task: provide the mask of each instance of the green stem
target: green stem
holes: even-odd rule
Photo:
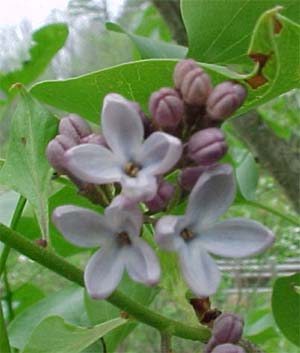
[[[17,204],[11,221],[10,226],[11,229],[15,230],[21,217],[23,211],[26,203],[26,199],[22,196],[20,196]],[[0,258],[0,279],[5,269],[7,260],[10,252],[10,247],[6,245],[5,245]]]
[[[126,312],[137,320],[157,329],[182,338],[207,342],[210,337],[210,331],[204,327],[193,327],[185,325],[178,321],[172,320],[167,318],[144,306],[120,292],[116,290],[107,300],[109,302]],[[54,254],[43,248],[41,248],[28,240],[20,234],[10,229],[4,225],[0,223],[0,240],[16,250],[54,272],[83,287],[84,287],[83,271],[79,269],[66,261],[62,258]]]
[[[11,348],[9,342],[6,326],[3,312],[2,308],[2,304],[0,300],[0,352],[3,353],[11,353]]]
[[[161,332],[161,353],[172,353],[171,343],[171,339],[172,337],[169,333]]]
[[[242,204],[257,208],[263,209],[275,215],[280,218],[284,219],[284,220],[289,222],[297,226],[300,226],[300,223],[295,217],[287,215],[284,214],[279,211],[276,210],[271,207],[265,205],[255,201],[248,201],[244,200],[246,201],[242,201]]]
[[[7,271],[6,268],[3,274],[4,288],[5,286],[6,299],[8,310],[8,322],[9,322],[14,318],[14,314],[12,302],[12,293],[9,282],[7,274]]]

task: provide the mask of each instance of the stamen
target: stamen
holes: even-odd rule
[[[185,230],[184,228],[180,234],[181,237],[185,240],[189,240],[193,238],[194,236],[193,234],[189,229],[185,228]]]
[[[131,243],[131,242],[127,233],[125,232],[121,232],[117,234],[116,235],[118,239],[118,242],[119,244],[124,246],[125,245],[130,245]]]
[[[124,171],[128,176],[132,177],[135,177],[138,173],[140,169],[138,166],[131,162],[129,162],[125,165],[124,170]]]

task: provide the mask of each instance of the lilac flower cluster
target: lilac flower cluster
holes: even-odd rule
[[[233,82],[225,82],[213,88],[209,77],[193,60],[184,60],[177,65],[174,72],[175,88],[165,87],[153,93],[149,100],[150,119],[145,116],[136,102],[132,102],[117,94],[107,94],[103,103],[101,133],[95,134],[84,120],[72,114],[60,120],[59,134],[47,147],[47,158],[59,174],[65,174],[76,184],[81,193],[97,204],[107,206],[102,197],[107,184],[112,192],[105,197],[110,202],[103,214],[79,207],[69,205],[56,208],[53,214],[53,221],[67,240],[76,245],[87,248],[100,247],[90,259],[85,270],[85,282],[88,293],[94,298],[100,299],[108,297],[118,285],[125,269],[133,280],[149,285],[157,284],[160,277],[160,266],[155,252],[142,237],[143,222],[150,222],[155,225],[154,239],[162,250],[177,252],[182,274],[187,284],[196,295],[206,297],[215,293],[220,281],[220,273],[210,254],[227,257],[243,257],[260,253],[272,244],[274,237],[270,230],[255,221],[239,218],[222,221],[216,221],[230,206],[235,196],[235,186],[232,166],[218,163],[227,151],[225,136],[217,126],[243,103],[246,96],[245,87]],[[185,214],[180,216],[166,215],[161,216],[159,212],[172,210],[172,206],[184,201],[188,196]],[[177,183],[171,183],[168,177],[175,170],[182,171]]]

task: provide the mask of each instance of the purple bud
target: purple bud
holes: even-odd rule
[[[209,76],[205,73],[203,69],[199,67],[195,61],[189,59],[181,62],[176,65],[174,73],[174,79],[176,88],[180,90],[182,95],[183,99],[187,104],[200,106],[206,103],[206,101],[212,90],[212,85]]]
[[[177,65],[175,66],[173,78],[175,84],[175,88],[180,89],[182,82],[187,73],[193,70],[194,69],[199,67],[197,63],[197,62],[192,59],[186,59],[177,63]]]
[[[80,139],[80,143],[83,144],[87,143],[100,145],[103,146],[107,147],[106,141],[103,135],[94,133],[92,133]]]
[[[175,89],[171,88],[164,87],[157,91],[152,94],[149,101],[149,111],[151,112],[152,118],[157,125],[163,127],[176,127],[181,121],[183,117],[184,107],[183,102],[179,94]]]
[[[92,133],[92,131],[88,123],[83,119],[77,115],[73,114],[64,117],[60,120],[59,127],[59,134],[67,136],[75,140],[75,141],[79,143],[80,139],[85,137]]]
[[[241,347],[236,345],[230,344],[221,344],[223,345],[219,345],[212,350],[211,353],[246,353],[244,349]]]
[[[212,332],[213,336],[218,344],[225,343],[237,343],[240,339],[242,335],[243,331],[244,322],[242,318],[238,316],[231,313],[224,313],[215,320]]]
[[[182,171],[179,178],[179,182],[182,188],[186,190],[191,190],[196,183],[201,174],[212,166],[199,166],[195,167],[188,167],[182,170]]]
[[[214,88],[207,101],[207,111],[211,119],[221,121],[233,114],[243,103],[247,95],[245,87],[237,83],[231,81],[227,81],[218,85]]]
[[[46,151],[46,155],[49,162],[59,173],[63,174],[66,172],[65,165],[65,152],[69,149],[73,147],[77,144],[72,138],[64,135],[57,135],[54,139],[49,142]]]
[[[171,184],[163,180],[161,180],[158,186],[158,190],[156,195],[152,200],[145,202],[151,213],[152,212],[157,212],[163,210],[171,199],[173,195],[174,191],[174,186]]]
[[[198,164],[207,165],[213,164],[223,157],[227,151],[228,147],[225,138],[225,136],[221,130],[217,128],[207,128],[196,133],[191,137],[188,143],[188,157],[192,160]]]

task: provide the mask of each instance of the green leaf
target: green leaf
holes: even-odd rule
[[[70,204],[82,207],[87,208],[103,213],[103,209],[99,206],[94,205],[87,199],[79,195],[76,189],[66,186],[49,198],[49,213],[50,223],[49,228],[50,234],[51,244],[55,251],[62,256],[70,256],[83,251],[87,251],[87,249],[73,245],[64,238],[51,221],[51,215],[55,208],[62,205]]]
[[[120,310],[106,301],[100,300],[101,301],[92,300],[86,293],[85,298],[86,309],[90,319],[93,324],[98,324],[120,316]],[[130,295],[131,298],[144,305],[150,305],[158,292],[158,288],[150,288],[133,281],[125,274],[118,288],[121,291],[125,294]],[[108,352],[112,353],[118,346],[134,329],[137,325],[137,322],[128,322],[123,326],[114,330],[105,336],[105,340]]]
[[[244,331],[245,336],[249,338],[253,342],[257,344],[262,344],[267,341],[272,339],[278,337],[276,330],[276,325],[272,316],[269,308],[261,308],[263,309],[258,309],[249,313],[249,316],[247,317],[246,324]]]
[[[25,283],[13,292],[12,296],[12,300],[14,305],[14,312],[15,316],[19,315],[24,310],[43,298],[45,296],[42,290],[36,286],[30,283]]]
[[[286,338],[299,347],[300,347],[300,331],[299,327],[300,319],[300,296],[296,288],[300,285],[300,274],[297,273],[291,276],[279,278],[275,281],[273,288],[272,299],[272,308],[274,317],[277,324],[279,328]]]
[[[58,120],[53,116],[27,93],[22,88],[21,99],[12,120],[10,130],[10,138],[7,158],[5,163],[0,172],[0,183],[1,183],[13,189],[25,197],[34,207],[42,231],[46,236],[48,233],[48,210],[47,201],[50,178],[50,167],[45,157],[45,153],[47,144],[56,134]]]
[[[248,91],[248,97],[243,107],[235,113],[239,115],[299,86],[300,80],[300,62],[297,57],[300,50],[300,26],[277,13],[280,9],[276,8],[263,14],[258,21],[253,31],[253,35],[250,42],[248,52],[255,60],[256,64],[251,66],[252,73],[240,74],[228,68],[214,64],[201,63],[200,65],[210,74],[214,84],[231,78],[247,85]],[[151,59],[121,65],[76,78],[63,81],[51,81],[38,84],[32,88],[32,94],[46,103],[63,110],[76,113],[94,122],[98,121],[102,102],[105,95],[112,92],[119,93],[129,99],[137,101],[146,109],[149,97],[153,91],[165,86],[173,86],[172,75],[176,60],[159,60]],[[279,33],[274,32],[274,23],[280,23],[282,27]]]
[[[33,331],[42,320],[51,315],[58,315],[63,317],[67,321],[73,324],[86,326],[90,323],[86,315],[84,305],[83,297],[84,289],[73,286],[68,288],[67,288],[50,295],[31,306],[16,317],[9,325],[8,330],[11,346],[22,350]]]
[[[258,170],[256,162],[251,153],[248,153],[247,155],[238,166],[236,169],[236,174],[238,186],[241,193],[243,197],[247,200],[255,200],[255,194],[258,182]]]
[[[195,1],[187,0],[181,0],[182,15],[188,35],[190,47],[188,56],[200,61],[212,63],[216,63],[251,64],[247,52],[251,36],[256,23],[260,16],[266,11],[281,4],[284,8],[282,10],[283,15],[297,22],[300,22],[300,9],[298,0],[254,0],[250,1],[246,0],[222,1],[214,2],[216,1],[199,0]],[[294,56],[299,57],[296,47],[293,48]],[[297,45],[295,41],[292,45]]]
[[[93,327],[83,327],[75,326],[65,322],[60,316],[53,316],[45,319],[37,326],[25,347],[22,353],[80,353],[84,349],[112,330],[125,324],[126,320],[120,318],[109,321]]]
[[[68,36],[68,29],[66,25],[62,23],[58,23],[45,26],[33,33],[32,40],[34,43],[29,52],[30,58],[28,61],[24,61],[20,69],[10,72],[0,77],[0,87],[8,93],[11,86],[17,82],[26,85],[34,81],[46,68],[56,54],[63,46]]]
[[[159,58],[174,58],[181,59],[185,57],[187,53],[187,48],[182,46],[165,42],[158,40],[137,35],[129,32],[124,29],[119,25],[111,22],[106,22],[106,28],[111,31],[122,33],[126,34],[132,41],[139,51],[142,59]]]
[[[2,223],[8,226],[10,225],[11,219],[13,214],[19,198],[18,194],[11,190],[9,191],[4,191],[4,192],[0,194],[0,211],[1,209],[0,216],[0,223]]]

